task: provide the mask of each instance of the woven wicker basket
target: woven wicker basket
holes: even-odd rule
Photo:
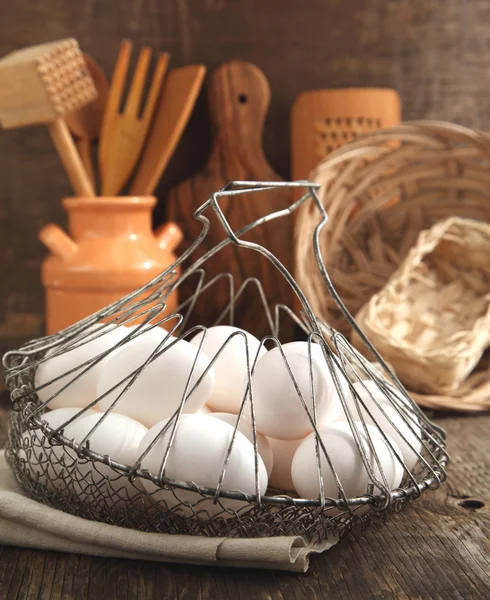
[[[410,249],[417,241],[419,234],[444,218],[455,216],[490,222],[490,135],[443,122],[413,122],[370,133],[340,148],[323,161],[311,175],[311,179],[320,183],[319,195],[329,215],[329,221],[322,231],[321,248],[326,267],[334,285],[351,314],[355,315],[385,284],[406,257]],[[321,280],[314,270],[315,259],[309,241],[320,217],[312,204],[305,204],[299,212],[296,224],[296,277],[309,299],[315,312],[331,325],[346,334],[350,333],[333,300],[324,293]],[[478,371],[452,392],[453,396],[413,394],[420,404],[431,407],[470,410],[484,410],[490,408],[489,366],[483,361]]]
[[[417,242],[399,268],[380,291],[372,297],[356,316],[356,321],[381,353],[390,363],[403,383],[413,391],[451,395],[456,392],[480,361],[485,350],[490,344],[490,224],[452,217],[438,223],[429,230],[421,233]],[[362,351],[365,346],[355,333],[352,337],[355,345]]]

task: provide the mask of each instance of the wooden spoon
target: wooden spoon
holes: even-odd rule
[[[180,139],[191,114],[200,91],[206,71],[205,65],[190,65],[184,67],[173,69],[169,72],[155,115],[151,131],[145,145],[136,175],[130,189],[130,193],[138,195],[152,195]]]
[[[76,137],[76,145],[81,158],[91,182],[95,187],[95,177],[91,154],[91,143],[99,137],[104,112],[107,101],[109,86],[107,79],[102,69],[94,59],[85,53],[83,56],[90,74],[97,90],[97,98],[89,104],[66,116],[66,121],[71,132]]]

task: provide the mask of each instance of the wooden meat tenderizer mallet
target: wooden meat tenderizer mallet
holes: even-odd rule
[[[68,39],[39,45],[12,52],[0,60],[0,123],[3,128],[10,129],[31,125],[46,123],[68,176],[77,195],[82,196],[94,196],[94,190],[63,117],[87,104],[96,98],[97,93],[76,40]]]

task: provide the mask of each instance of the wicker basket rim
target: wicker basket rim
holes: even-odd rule
[[[411,121],[389,128],[369,132],[342,146],[330,154],[313,171],[309,177],[320,184],[317,194],[330,219],[322,231],[321,250],[328,273],[351,314],[359,315],[363,303],[367,303],[394,274],[401,260],[408,256],[415,235],[430,228],[437,220],[471,219],[476,227],[485,227],[479,221],[490,223],[490,133],[442,121]],[[296,224],[296,262],[298,279],[319,318],[348,336],[348,328],[333,300],[329,298],[316,271],[315,256],[308,246],[320,216],[308,205],[300,209]],[[480,378],[471,377],[453,397],[430,395],[417,394],[417,400],[424,406],[465,410],[490,410],[490,382],[487,388]],[[484,306],[485,315],[461,325],[462,331],[488,327],[487,312]],[[390,228],[387,235],[380,227],[385,221],[378,221],[377,216],[391,199],[400,194],[398,203],[391,203],[385,218]],[[458,355],[463,362],[471,353],[458,339]],[[407,243],[393,246],[394,234],[403,236],[408,227]],[[379,253],[380,244],[390,244]],[[417,347],[419,363],[424,358]],[[426,353],[425,358],[434,359]]]

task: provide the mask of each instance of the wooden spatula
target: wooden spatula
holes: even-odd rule
[[[188,121],[202,85],[206,70],[205,65],[190,65],[185,67],[173,69],[168,74],[155,115],[150,135],[146,143],[136,175],[130,189],[131,194],[144,195],[153,194],[156,186],[173,154]]]
[[[159,55],[145,105],[141,111],[141,102],[151,56],[151,49],[146,47],[141,50],[124,109],[120,113],[120,109],[132,47],[131,41],[124,40],[121,44],[112,81],[101,131],[99,150],[99,163],[103,195],[117,195],[128,180],[137,162],[145,141],[152,119],[163,79],[168,63],[169,55],[165,53]]]

